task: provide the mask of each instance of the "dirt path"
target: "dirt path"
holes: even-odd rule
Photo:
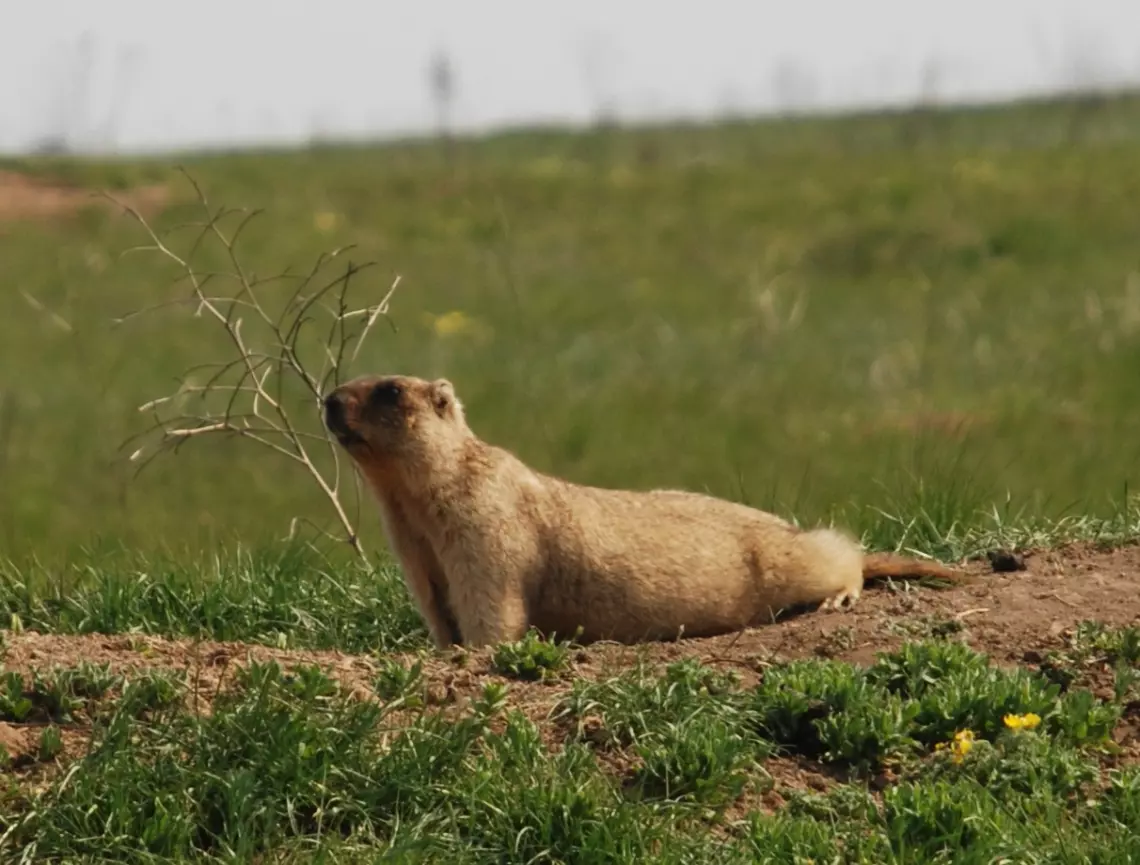
[[[40,220],[68,216],[86,207],[98,206],[115,208],[114,204],[93,191],[33,177],[16,172],[0,170],[0,224],[11,221]],[[115,193],[115,197],[145,213],[154,211],[167,203],[168,191],[163,185],[156,184]]]

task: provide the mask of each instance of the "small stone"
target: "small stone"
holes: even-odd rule
[[[887,768],[878,773],[871,779],[870,786],[875,790],[880,792],[890,786],[894,785],[898,780],[897,776],[891,769]]]
[[[455,698],[455,693],[453,688],[443,683],[433,683],[426,687],[424,693],[425,701],[428,705],[437,706],[442,706],[454,702]]]
[[[1002,549],[988,551],[987,557],[995,574],[1026,570],[1025,557],[1011,550]]]
[[[580,735],[582,739],[595,745],[601,747],[607,745],[610,739],[610,735],[601,717],[593,715],[589,715],[582,719],[580,723]]]

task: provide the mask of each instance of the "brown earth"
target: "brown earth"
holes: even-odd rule
[[[1036,666],[1048,651],[1063,649],[1074,628],[1084,620],[1096,620],[1113,627],[1140,624],[1140,545],[1103,551],[1082,544],[1026,555],[1025,569],[996,574],[988,561],[968,564],[969,582],[943,590],[905,583],[870,586],[853,610],[808,612],[774,624],[716,638],[634,646],[598,644],[575,651],[568,675],[544,683],[508,680],[491,669],[489,651],[430,653],[423,656],[427,703],[442,707],[460,707],[492,681],[509,685],[509,703],[541,725],[550,744],[557,748],[570,731],[566,725],[552,722],[551,715],[573,677],[606,678],[641,662],[657,667],[690,656],[737,673],[744,685],[756,682],[767,664],[799,657],[827,657],[863,664],[907,641],[948,634],[991,656],[996,664]],[[374,699],[373,686],[383,658],[333,652],[291,651],[247,644],[165,639],[138,635],[101,635],[61,636],[27,632],[8,635],[2,667],[24,673],[83,662],[105,663],[121,674],[155,668],[183,670],[190,685],[189,708],[203,712],[236,667],[249,661],[275,659],[284,666],[315,662],[359,698]],[[763,801],[775,807],[781,789],[825,789],[835,783],[834,774],[819,765],[794,758],[775,758],[765,766],[775,785]],[[1140,704],[1128,707],[1115,738],[1122,747],[1121,759],[1140,759]],[[0,742],[12,755],[30,755],[40,738],[32,725],[0,724]],[[89,731],[78,725],[64,730],[65,754],[81,754]],[[1098,691],[1112,687],[1110,674],[1093,666],[1082,683]]]
[[[116,208],[115,204],[92,190],[71,186],[10,171],[0,170],[0,223],[16,221],[48,219],[71,215],[87,207],[98,206]],[[124,204],[129,204],[144,214],[162,207],[167,202],[168,192],[165,186],[155,184],[114,193],[114,197]]]

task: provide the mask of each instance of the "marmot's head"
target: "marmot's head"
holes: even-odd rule
[[[323,399],[325,425],[354,459],[366,462],[391,458],[403,460],[434,456],[468,434],[462,407],[450,382],[445,379],[429,381],[409,376],[361,376],[337,387]]]

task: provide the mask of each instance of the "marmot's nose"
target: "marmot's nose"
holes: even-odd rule
[[[334,390],[324,397],[323,403],[325,424],[332,433],[341,434],[347,431],[343,401],[339,392]]]

